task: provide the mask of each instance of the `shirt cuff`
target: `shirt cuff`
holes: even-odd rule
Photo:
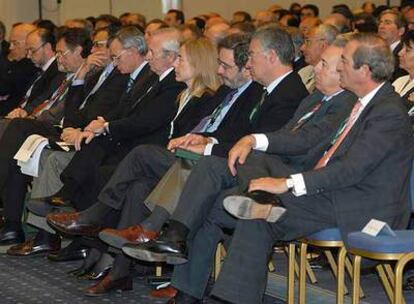
[[[104,125],[104,127],[105,133],[110,134],[109,126],[109,122],[105,122]]]
[[[77,86],[84,85],[85,81],[83,80],[75,80],[72,82],[72,86]]]
[[[269,143],[267,136],[264,134],[252,134],[252,135],[255,139],[255,145],[253,148],[253,149],[265,152],[267,150]]]
[[[295,174],[290,176],[291,179],[292,177],[293,183],[293,187],[292,192],[295,196],[299,196],[306,195],[307,193],[305,182],[302,174]]]
[[[208,143],[205,148],[204,151],[203,155],[206,156],[208,156],[212,154],[212,152],[213,146],[217,143],[212,142],[214,143]]]

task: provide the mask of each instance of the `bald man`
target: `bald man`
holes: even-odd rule
[[[8,56],[0,58],[0,116],[4,116],[17,106],[19,104],[31,83],[37,76],[39,70],[30,59],[26,58],[27,53],[26,48],[26,38],[30,32],[31,32],[37,28],[30,24],[23,23],[12,27],[9,38],[10,46]]]

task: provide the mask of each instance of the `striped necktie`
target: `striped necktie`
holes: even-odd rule
[[[249,118],[250,122],[254,121],[257,118],[258,114],[259,111],[267,96],[268,96],[268,92],[265,88],[264,90],[260,100],[259,101],[255,106],[251,112]]]
[[[315,166],[314,169],[322,168],[326,166],[332,156],[345,138],[351,129],[358,117],[358,112],[362,105],[362,104],[359,100],[355,104],[349,116],[341,125],[334,137],[331,143],[331,147],[328,149]]]
[[[294,132],[300,129],[303,125],[307,123],[321,107],[323,103],[326,99],[326,97],[325,97],[315,105],[310,112],[307,113],[302,116],[293,127],[290,131]]]

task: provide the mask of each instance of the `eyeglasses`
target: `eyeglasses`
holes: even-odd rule
[[[27,48],[27,53],[29,54],[33,54],[35,53],[46,44],[44,43],[43,42],[40,46],[34,49],[30,48]]]
[[[106,40],[102,40],[98,41],[93,41],[93,46],[97,48],[107,47],[105,46],[107,46],[107,42],[109,41]]]
[[[121,51],[119,55],[115,56],[113,56],[111,57],[113,62],[115,63],[119,61],[121,57],[127,50],[122,50],[124,51]]]
[[[224,62],[219,59],[218,60],[218,65],[222,67],[224,68],[222,69],[229,70],[238,66],[234,65],[231,65]]]
[[[313,43],[311,42],[318,41],[323,41],[326,39],[322,38],[307,38],[304,40],[304,44],[307,46],[309,46]]]
[[[56,52],[56,56],[62,58],[66,56],[70,51],[69,49],[65,51],[58,51]]]

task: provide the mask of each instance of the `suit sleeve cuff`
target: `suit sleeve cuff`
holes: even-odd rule
[[[255,139],[256,144],[255,145],[253,148],[256,150],[263,151],[263,152],[267,150],[269,143],[267,136],[264,134],[252,134],[252,135]]]
[[[109,126],[109,122],[105,122],[104,125],[104,127],[105,133],[110,134]]]
[[[204,151],[203,155],[206,156],[208,156],[212,154],[212,152],[213,146],[217,143],[208,143],[205,148]]]
[[[292,192],[295,196],[299,196],[306,195],[307,193],[305,182],[302,174],[295,174],[290,176],[291,179],[292,177],[293,183],[293,187]]]

